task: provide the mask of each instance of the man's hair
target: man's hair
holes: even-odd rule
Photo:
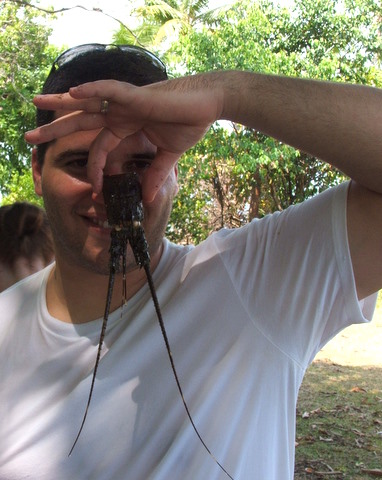
[[[73,55],[69,61],[58,67],[54,65],[43,86],[42,94],[66,93],[70,88],[81,84],[98,80],[114,79],[115,80],[128,82],[137,86],[141,86],[162,81],[168,79],[165,69],[160,68],[137,49],[137,53],[134,53],[134,46],[131,51],[126,51],[116,46],[113,48],[95,49],[84,52],[77,56]],[[51,122],[54,118],[55,111],[39,110],[38,108],[36,119],[37,126],[41,126]],[[43,164],[46,151],[49,143],[44,143],[37,146],[37,156],[39,164]]]

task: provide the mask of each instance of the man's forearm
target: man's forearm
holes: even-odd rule
[[[224,80],[224,97],[223,118],[254,128],[332,164],[359,183],[382,194],[382,90],[366,86],[327,82],[240,72],[226,72]]]

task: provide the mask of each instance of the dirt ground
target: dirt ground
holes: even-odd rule
[[[382,308],[378,308],[375,312],[373,320],[370,324],[352,325],[341,332],[328,343],[316,356],[314,360],[324,360],[332,362],[336,364],[350,366],[371,366],[382,367]]]
[[[381,453],[382,449],[381,439],[382,413],[381,409],[382,339],[382,292],[372,322],[368,324],[354,325],[344,330],[329,342],[318,354],[307,372],[300,390],[297,408],[297,422],[295,480],[311,480],[334,479],[364,480],[382,477]]]

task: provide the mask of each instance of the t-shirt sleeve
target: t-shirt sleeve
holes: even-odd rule
[[[252,222],[245,227],[236,231],[223,231],[215,237],[216,247],[235,288],[256,327],[281,350],[303,366],[307,366],[322,346],[341,330],[352,323],[361,323],[372,319],[376,295],[358,302],[347,237],[346,212],[348,182],[328,190],[300,204]]]

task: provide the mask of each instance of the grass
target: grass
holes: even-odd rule
[[[348,364],[342,366],[339,361],[335,363],[324,359],[315,360],[308,370],[301,388],[297,408],[296,458],[295,480],[338,479],[364,480],[369,479],[382,478],[382,351],[379,351],[378,366],[352,366]],[[380,295],[378,304],[379,318],[382,319],[382,304]],[[382,323],[378,323],[376,331],[382,336]],[[358,338],[345,340],[353,343],[356,348]],[[375,336],[374,332],[368,339],[369,344],[374,341]]]

